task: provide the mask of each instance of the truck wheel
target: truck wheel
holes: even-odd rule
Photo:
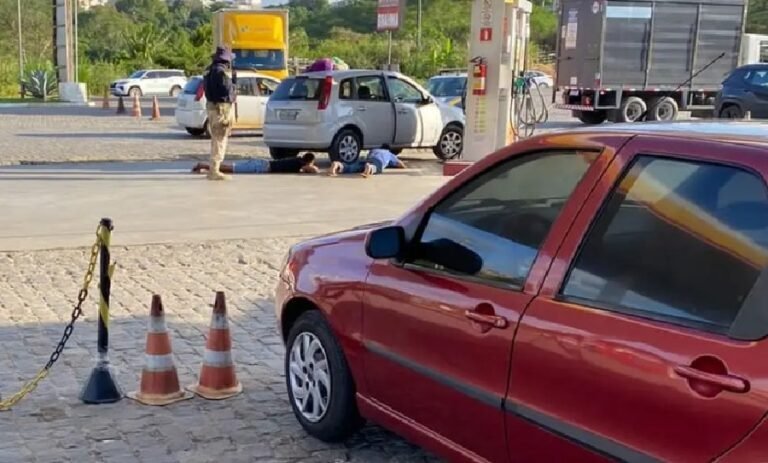
[[[741,119],[744,117],[744,113],[739,106],[733,104],[723,107],[720,111],[719,118],[724,119]]]
[[[677,119],[679,111],[678,103],[672,97],[660,97],[651,101],[650,108],[648,114],[648,120],[653,121],[672,121]]]
[[[625,99],[622,103],[620,107],[615,113],[613,120],[613,122],[622,123],[628,123],[637,121],[646,110],[648,105],[639,97],[632,96]]]
[[[577,111],[575,115],[582,123],[589,125],[595,125],[602,124],[607,118],[607,113],[604,111]]]

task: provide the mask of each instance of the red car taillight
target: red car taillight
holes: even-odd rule
[[[196,90],[195,97],[195,101],[200,101],[204,95],[204,88],[203,81],[201,80]]]
[[[332,76],[326,76],[323,82],[319,100],[318,103],[318,110],[325,110],[329,104],[332,91],[333,80]]]

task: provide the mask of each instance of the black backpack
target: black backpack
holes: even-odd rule
[[[207,69],[203,77],[206,100],[213,103],[217,103],[232,102],[232,83],[230,79],[226,74],[221,67],[214,65]]]

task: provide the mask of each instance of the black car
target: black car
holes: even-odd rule
[[[717,96],[715,106],[715,113],[719,118],[738,119],[743,118],[746,113],[751,112],[751,118],[768,119],[768,64],[754,64],[740,67],[734,70],[723,83],[723,87]]]

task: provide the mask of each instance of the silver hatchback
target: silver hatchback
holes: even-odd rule
[[[407,148],[431,148],[439,159],[451,159],[459,156],[463,148],[465,118],[461,110],[438,101],[416,82],[400,73],[372,70],[352,70],[308,73],[285,79],[271,96],[267,104],[264,131],[264,140],[273,158],[293,157],[301,150],[328,152],[332,159],[348,163],[357,161],[362,150],[388,144],[396,154]]]

